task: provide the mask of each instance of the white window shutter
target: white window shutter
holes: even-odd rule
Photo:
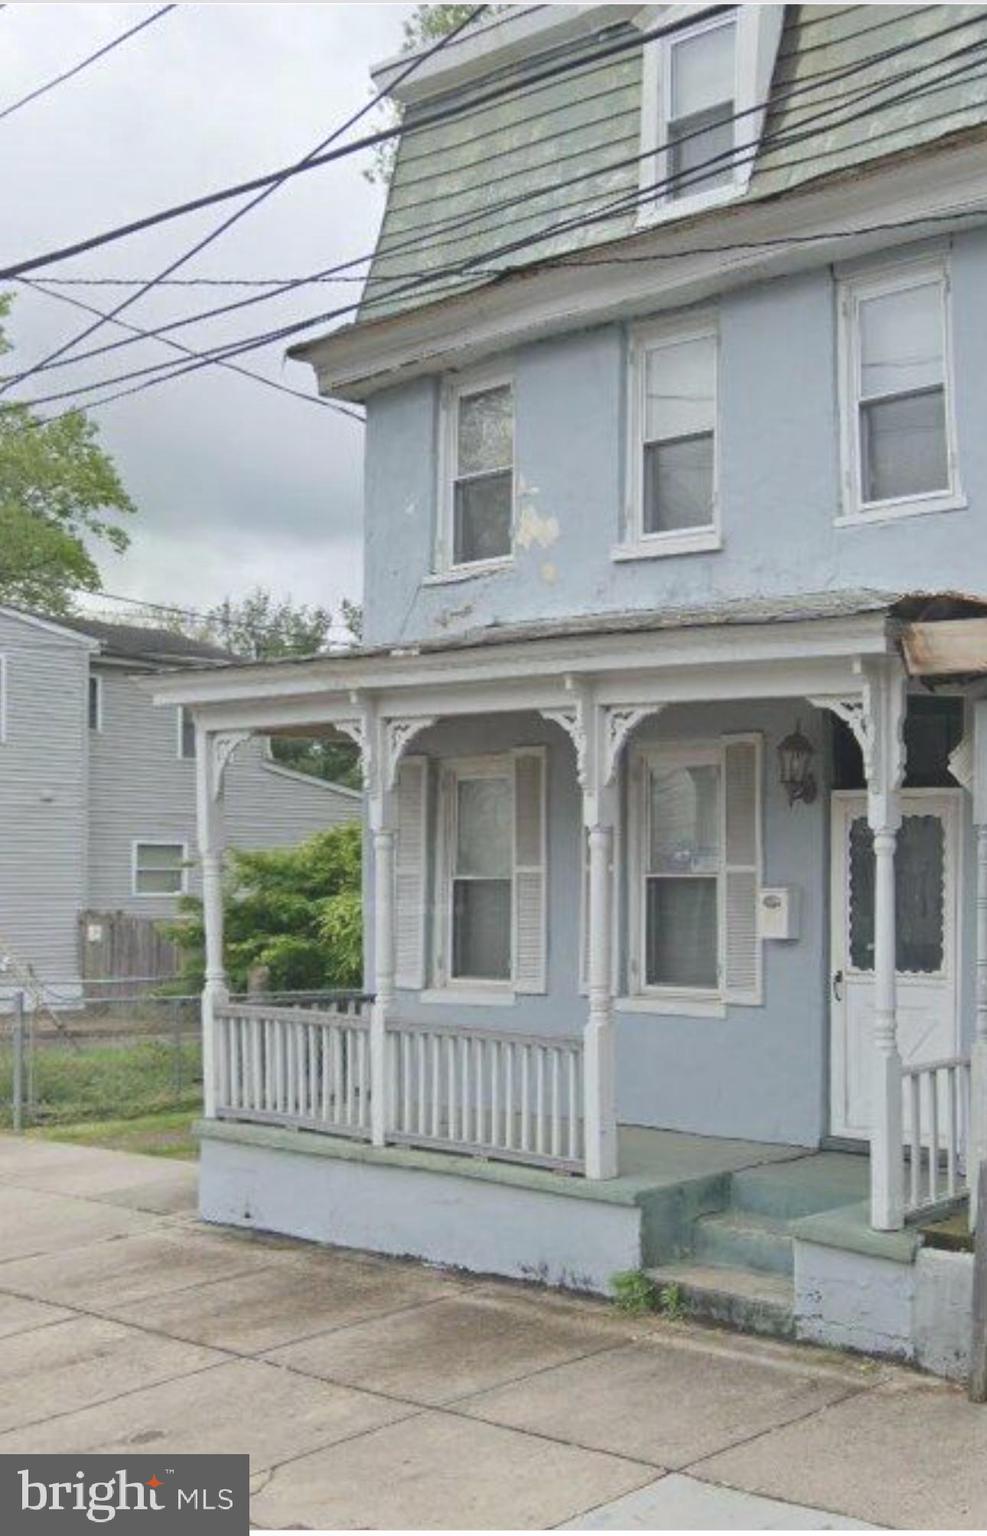
[[[546,992],[547,902],[545,771],[545,752],[543,748],[517,750],[514,755],[515,772],[514,903],[514,985],[517,992],[542,993]]]
[[[733,736],[723,738],[724,786],[724,891],[723,996],[727,1002],[757,1006],[761,1001],[761,950],[757,926],[757,907],[761,877],[761,744],[759,736]]]
[[[395,862],[395,935],[396,987],[419,990],[425,986],[425,951],[428,759],[422,757],[407,757],[400,764],[397,783],[397,832]]]

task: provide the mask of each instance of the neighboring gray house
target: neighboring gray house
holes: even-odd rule
[[[0,606],[0,997],[29,972],[54,1003],[77,997],[81,978],[116,975],[156,975],[175,958],[156,930],[158,921],[175,913],[180,893],[201,890],[196,842],[195,731],[185,710],[156,711],[146,679],[164,669],[231,661],[222,649],[156,629],[73,617],[56,620]],[[324,827],[360,816],[360,793],[285,769],[271,759],[267,739],[258,736],[232,766],[229,796],[231,843],[246,849],[295,844]]]
[[[403,107],[403,131],[380,239],[357,322],[299,346],[325,395],[367,406],[365,644],[348,657],[233,668],[160,681],[158,702],[191,707],[209,748],[199,765],[209,954],[201,1208],[209,1217],[606,1291],[615,1272],[646,1267],[712,1315],[960,1368],[969,1313],[970,1259],[933,1250],[928,1215],[963,1198],[987,1145],[987,7],[651,6],[524,6],[487,18],[409,73],[407,57],[375,72]],[[361,744],[368,788],[368,984],[377,996],[367,1017],[276,1015],[228,1005],[221,959],[222,778],[235,737],[289,723],[333,728]]]

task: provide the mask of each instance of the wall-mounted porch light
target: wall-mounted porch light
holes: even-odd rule
[[[783,739],[778,747],[780,785],[786,790],[790,807],[798,800],[810,805],[816,799],[817,787],[815,778],[811,770],[811,761],[814,755],[812,743],[801,732],[800,721],[796,721],[796,730]]]

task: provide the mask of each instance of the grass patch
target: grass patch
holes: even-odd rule
[[[198,1157],[198,1144],[192,1133],[192,1126],[201,1115],[201,1106],[193,1109],[173,1109],[148,1115],[52,1126],[28,1131],[28,1138],[90,1146],[145,1154],[180,1160],[195,1161]]]
[[[201,1046],[197,1038],[187,1036],[179,1041],[155,1038],[90,1041],[80,1036],[77,1046],[61,1042],[37,1044],[33,1054],[33,1105],[29,1113],[25,1105],[25,1120],[36,1126],[76,1125],[89,1121],[120,1121],[183,1111],[191,1118],[201,1110]],[[13,1074],[10,1047],[0,1048],[0,1091],[7,1095]],[[0,1127],[12,1124],[10,1102],[0,1104]]]

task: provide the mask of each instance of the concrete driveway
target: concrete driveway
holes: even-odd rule
[[[655,1319],[626,1319],[604,1304],[347,1252],[202,1227],[194,1215],[195,1167],[121,1153],[0,1138],[0,1452],[112,1451],[147,1446],[173,1451],[249,1451],[255,1525],[270,1528],[836,1528],[868,1523],[930,1529],[987,1525],[987,1409],[972,1408],[960,1391],[900,1369]]]

